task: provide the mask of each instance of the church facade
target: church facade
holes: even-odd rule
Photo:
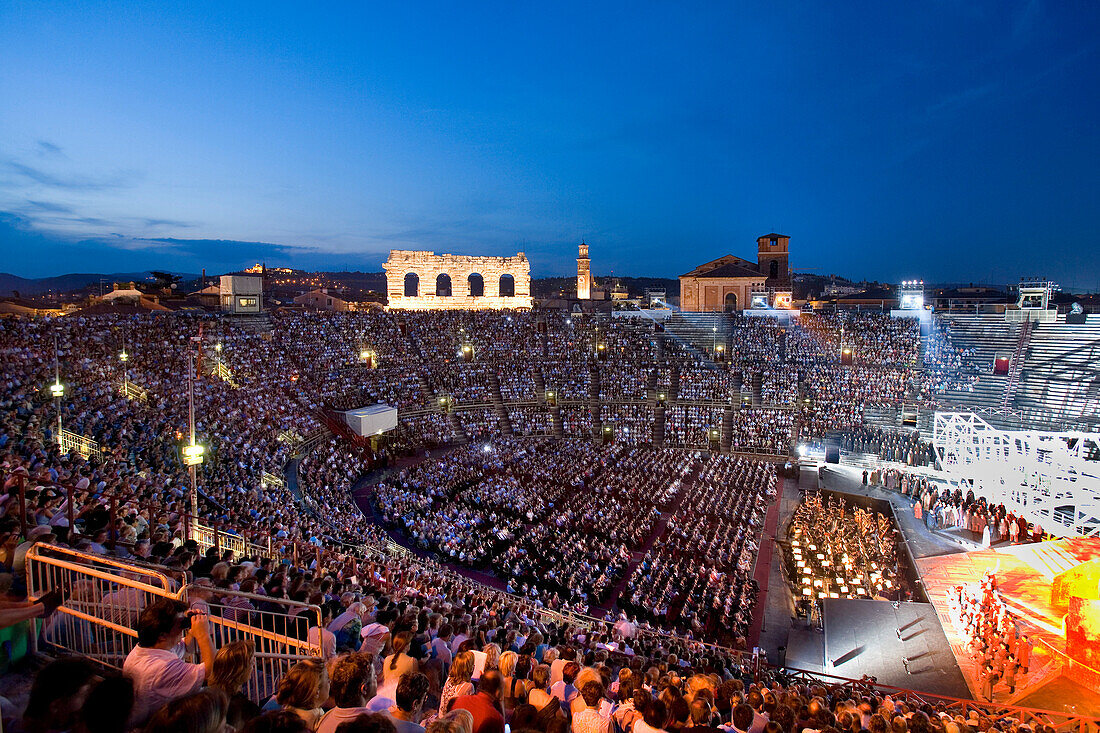
[[[791,284],[788,259],[789,251],[789,236],[772,233],[758,237],[758,258],[755,263],[733,255],[727,255],[699,266],[690,272],[680,276],[680,306],[682,311],[695,312],[730,312],[759,307],[789,308],[791,304]]]

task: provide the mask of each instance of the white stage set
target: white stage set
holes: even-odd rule
[[[1054,534],[1066,537],[1081,536],[1100,537],[1100,434],[1080,432],[1007,431],[994,428],[971,412],[936,412],[933,442],[942,471],[964,488],[968,484],[977,496],[983,496],[993,504],[1001,503],[1011,512],[1023,516]]]

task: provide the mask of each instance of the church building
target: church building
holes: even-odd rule
[[[751,308],[789,308],[791,304],[791,283],[788,262],[789,236],[772,233],[758,237],[758,259],[755,263],[733,255],[727,255],[699,266],[690,272],[680,276],[680,306],[682,311],[699,312],[730,312]]]

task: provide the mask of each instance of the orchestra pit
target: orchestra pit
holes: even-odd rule
[[[1074,453],[1064,459],[1088,467],[1096,454],[1078,415],[1039,413],[1040,370],[1030,369],[1012,385],[1017,425],[965,405],[1006,384],[990,377],[980,317],[874,311],[677,313],[667,320],[533,309],[320,312],[289,308],[243,318],[212,313],[108,312],[0,320],[3,355],[0,443],[4,666],[30,689],[0,688],[5,730],[122,729],[170,730],[172,717],[212,710],[237,730],[332,730],[345,717],[367,709],[441,733],[462,724],[451,703],[476,689],[497,697],[512,728],[555,732],[602,708],[619,731],[729,725],[739,731],[849,730],[963,732],[1097,730],[1097,520],[1086,501],[1023,505],[981,478],[984,439],[1014,432]],[[1029,343],[1077,339],[1058,321],[1027,328]],[[1008,341],[1025,330],[1001,320]]]

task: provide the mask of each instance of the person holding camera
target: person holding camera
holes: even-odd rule
[[[146,607],[140,616],[137,625],[138,645],[126,656],[122,672],[134,682],[135,702],[131,725],[142,726],[150,715],[170,701],[197,691],[212,671],[215,653],[208,629],[207,614],[189,608],[183,602],[170,599],[161,599]],[[182,658],[184,634],[197,645],[202,664],[187,663]]]

